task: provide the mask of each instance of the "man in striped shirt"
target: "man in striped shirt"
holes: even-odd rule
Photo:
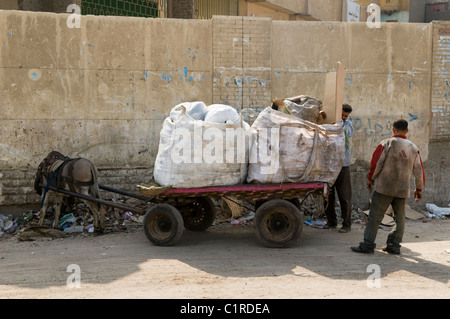
[[[399,254],[405,227],[405,205],[406,199],[410,197],[410,179],[414,175],[415,182],[415,190],[414,195],[416,201],[422,200],[422,192],[425,182],[425,177],[422,160],[417,146],[406,138],[408,131],[408,121],[401,119],[394,122],[393,127],[393,136],[382,141],[373,154],[370,169],[368,175],[367,185],[370,191],[372,190],[372,185],[375,185],[368,221],[364,233],[364,241],[360,243],[358,247],[351,247],[352,251],[362,253],[373,253],[376,246],[375,241],[378,228],[389,205],[393,207],[395,224],[387,239],[387,245],[383,250],[391,254]]]

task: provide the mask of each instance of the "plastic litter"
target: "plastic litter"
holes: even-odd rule
[[[131,219],[131,218],[133,215],[133,213],[128,211],[125,213],[124,219],[127,220]]]
[[[64,215],[59,221],[58,224],[58,228],[62,230],[70,226],[75,222],[76,222],[76,218],[73,213],[72,213]]]
[[[450,215],[450,206],[449,208],[445,207],[438,207],[437,205],[428,203],[426,205],[427,210],[433,215],[428,215],[427,217],[445,218],[443,217],[446,216]]]
[[[231,218],[230,220],[230,224],[235,225],[240,225],[253,220],[255,215],[255,213],[254,212],[250,212],[247,216],[239,217],[241,218],[235,219]]]
[[[312,227],[316,228],[323,229],[326,223],[323,221],[314,220],[310,219],[308,219],[304,221],[305,224]]]
[[[91,224],[89,225],[84,227],[84,230],[88,232],[88,233],[92,233],[94,232],[94,228],[93,224]]]
[[[76,233],[83,232],[84,230],[84,226],[72,226],[68,227],[64,229],[64,233]]]
[[[3,230],[5,230],[5,231],[12,227],[13,223],[11,220],[8,220],[4,223]]]

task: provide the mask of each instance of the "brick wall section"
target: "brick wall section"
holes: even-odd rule
[[[271,48],[272,38],[272,21],[269,19],[265,19],[243,18],[243,44],[244,48],[243,59],[244,72],[243,85],[243,107],[248,108],[263,109],[270,105],[272,90],[271,80],[272,66],[271,60],[272,56]]]
[[[0,203],[3,205],[11,205],[38,202],[39,198],[35,193],[33,187],[36,170],[19,169],[17,170],[2,170],[0,173]]]
[[[258,19],[243,17],[214,16],[213,21],[213,93],[214,103],[223,103],[239,108],[263,108],[269,105],[271,97],[271,57],[272,23],[271,19]]]
[[[230,105],[237,108],[242,108],[242,88],[243,66],[243,17],[213,17],[213,103],[220,103]]]
[[[33,187],[36,170],[18,169],[20,170],[2,170],[0,173],[0,203],[3,205],[18,205],[28,203],[40,203],[40,198],[35,192]],[[137,185],[149,185],[153,175],[153,168],[143,168],[99,168],[99,173],[98,180],[99,184],[116,188],[125,191],[139,193]],[[101,191],[101,197],[104,199],[109,199],[121,197],[122,196],[109,192]]]
[[[172,10],[173,18],[186,19],[192,19],[194,16],[194,0],[176,0],[172,1]]]
[[[450,58],[450,21],[441,21],[437,22],[433,22],[433,56],[432,79],[431,95],[432,94],[431,108],[433,119],[432,118],[431,139],[434,140],[450,140],[450,76],[449,64]]]

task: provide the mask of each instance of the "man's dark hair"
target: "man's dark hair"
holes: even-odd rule
[[[408,129],[408,122],[406,120],[402,119],[398,119],[393,123],[393,127],[398,130],[405,131]]]
[[[348,104],[343,104],[342,109],[342,111],[349,113],[353,112],[352,111],[352,107]]]

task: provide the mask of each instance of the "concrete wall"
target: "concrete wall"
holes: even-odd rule
[[[352,142],[353,154],[352,163],[355,205],[367,205],[368,195],[363,186],[371,153],[381,140],[391,135],[392,121],[401,116],[410,122],[410,138],[420,147],[425,163],[429,156],[431,113],[433,24],[383,24],[381,29],[369,29],[364,23],[316,22],[294,22],[242,17],[215,17],[211,21],[82,16],[80,29],[71,29],[66,26],[67,14],[0,11],[0,100],[2,111],[0,117],[0,205],[35,202],[39,201],[32,189],[33,175],[40,161],[50,151],[56,149],[70,156],[83,156],[91,159],[100,167],[102,184],[134,191],[136,183],[150,183],[162,122],[173,106],[184,101],[203,101],[207,104],[224,103],[240,109],[249,107],[258,111],[269,105],[270,99],[305,94],[323,99],[326,72],[333,71],[340,60],[347,65],[345,101],[355,107],[352,117],[356,132]],[[449,195],[438,190],[433,194],[436,204],[444,203]],[[438,162],[433,168],[433,172],[442,168]]]

